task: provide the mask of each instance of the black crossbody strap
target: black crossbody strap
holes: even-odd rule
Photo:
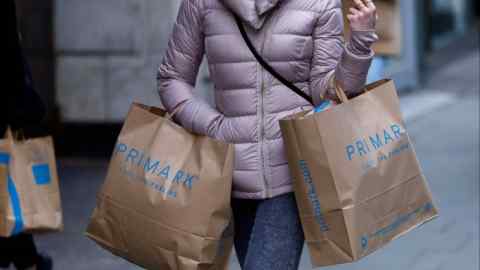
[[[246,43],[248,47],[262,67],[283,84],[289,88],[297,94],[306,100],[311,104],[313,104],[312,98],[292,83],[286,79],[281,75],[263,59],[256,49],[253,45],[247,34],[243,25],[240,18],[235,14],[234,15],[235,19],[241,34]]]

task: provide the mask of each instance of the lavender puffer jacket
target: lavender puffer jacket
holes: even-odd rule
[[[235,144],[235,163],[233,196],[239,198],[258,199],[274,197],[292,191],[290,174],[278,121],[284,117],[310,107],[307,102],[279,82],[261,67],[244,43],[230,10],[241,17],[255,46],[268,62],[281,74],[311,96],[317,105],[323,97],[333,94],[332,83],[335,77],[349,93],[358,91],[364,84],[373,53],[369,48],[376,38],[374,32],[357,33],[346,46],[343,39],[343,19],[340,0],[183,0],[164,60],[158,71],[158,90],[166,110],[172,111],[179,105],[183,106],[175,117],[186,129],[199,134],[206,135]],[[199,66],[205,53],[207,57],[210,75],[214,83],[216,107],[211,106],[192,95]]]

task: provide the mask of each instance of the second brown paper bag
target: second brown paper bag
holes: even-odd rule
[[[343,103],[323,112],[305,117],[305,112],[294,115],[280,121],[282,131],[287,149],[289,163],[292,173],[295,192],[307,244],[309,248],[312,262],[316,266],[326,266],[356,261],[378,249],[399,236],[435,217],[437,212],[401,115],[399,101],[393,81],[383,80],[367,87],[366,92],[350,100],[346,96],[341,90],[337,89]]]

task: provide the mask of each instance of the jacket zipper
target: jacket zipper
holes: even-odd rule
[[[262,172],[263,182],[265,190],[266,196],[268,198],[270,197],[270,193],[266,175],[265,162],[264,139],[265,134],[264,121],[264,94],[265,88],[264,75],[264,71],[263,67],[260,66],[261,76],[260,103],[261,109],[260,107],[261,113],[261,122],[260,129],[261,127],[260,136],[260,142],[261,160]],[[265,28],[265,31],[263,35],[263,39],[261,49],[261,53],[263,56],[264,47],[266,42],[267,32],[267,28]]]

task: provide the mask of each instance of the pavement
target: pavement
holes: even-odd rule
[[[406,117],[407,127],[422,166],[440,211],[440,217],[396,240],[380,250],[356,263],[322,268],[326,270],[363,270],[367,269],[410,270],[479,270],[479,65],[478,43],[476,49],[464,52],[459,57],[451,59],[432,60],[424,87],[401,95],[402,109]],[[36,237],[39,249],[46,252],[54,258],[56,270],[88,270],[139,269],[139,268],[109,253],[84,236],[85,229],[95,204],[95,196],[105,176],[108,160],[60,159],[59,167],[65,223],[65,230],[61,233],[41,235]],[[302,257],[300,269],[312,269],[306,247]],[[236,258],[232,256],[230,270],[240,270]]]

